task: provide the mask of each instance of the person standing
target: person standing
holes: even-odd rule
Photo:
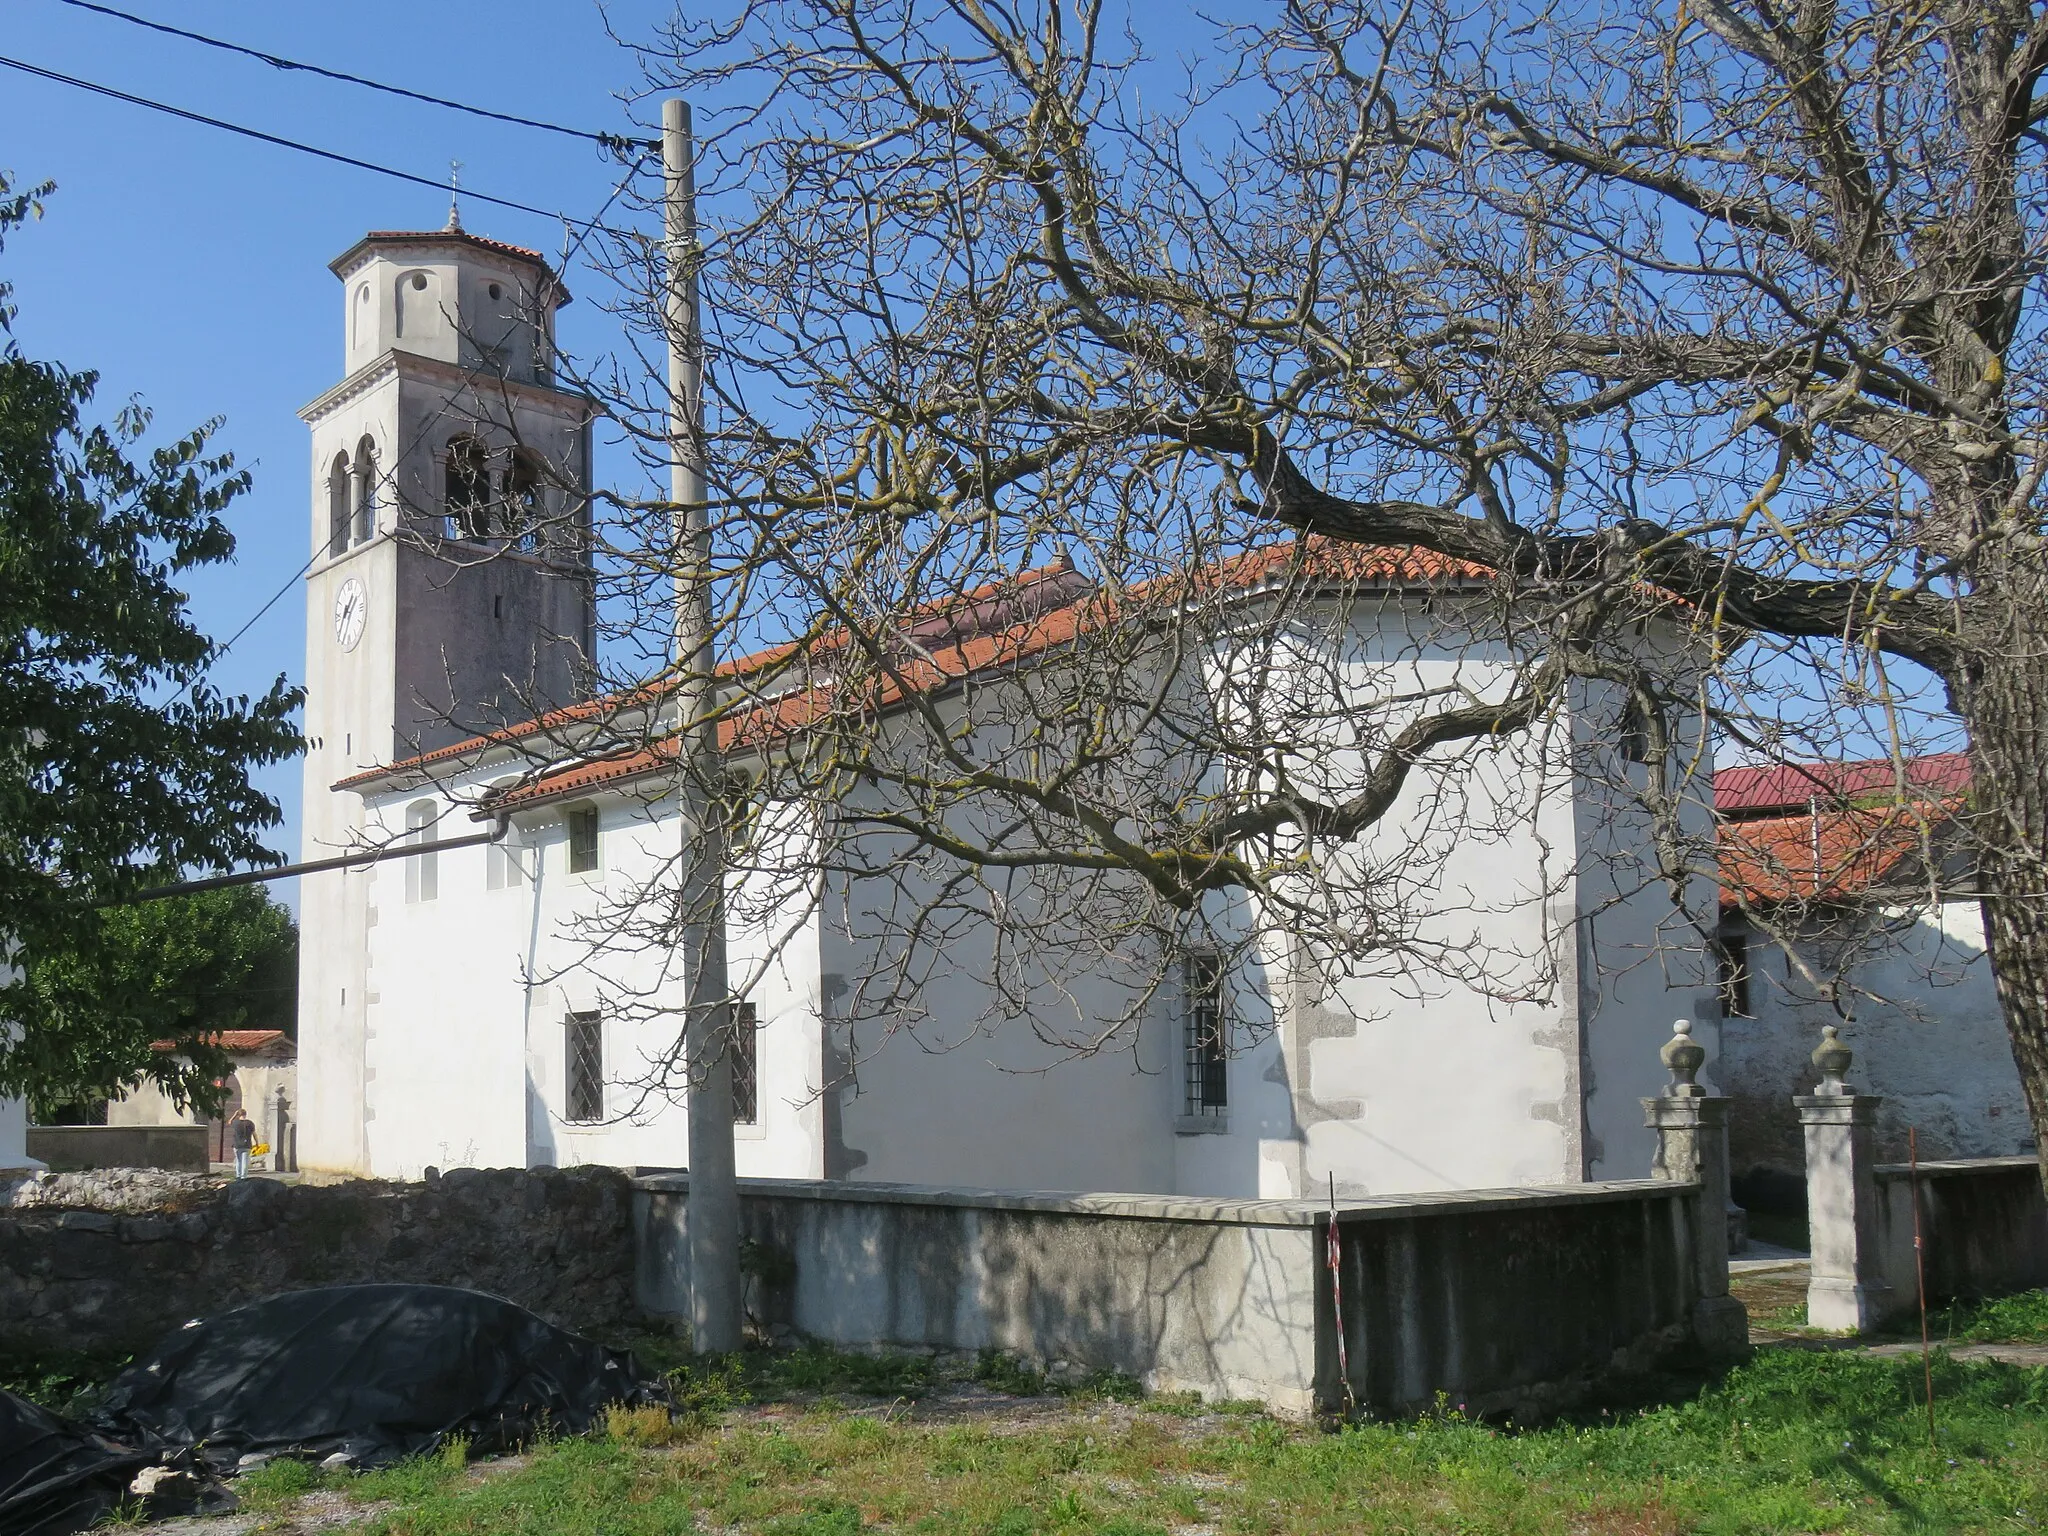
[[[251,1155],[256,1139],[256,1128],[243,1109],[238,1107],[233,1113],[228,1124],[234,1156],[235,1178],[239,1180],[247,1177]]]

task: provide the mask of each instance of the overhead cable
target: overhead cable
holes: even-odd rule
[[[263,142],[443,192],[449,191],[447,182],[410,173],[215,118],[30,64],[7,56],[0,56],[0,64],[27,74]],[[581,227],[588,223],[568,215],[464,188],[461,197]]]
[[[660,151],[660,141],[580,129],[487,109],[277,55],[139,16],[88,0],[60,0],[64,4],[254,59],[281,70],[302,72],[493,120],[593,141],[614,153]]]

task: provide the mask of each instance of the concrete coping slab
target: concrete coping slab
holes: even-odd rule
[[[881,1183],[743,1178],[736,1181],[742,1194],[784,1199],[898,1204],[1268,1227],[1309,1227],[1328,1220],[1329,1204],[1312,1200],[1229,1199],[1109,1193],[1025,1192]],[[1674,1198],[1695,1193],[1698,1183],[1660,1180],[1628,1180],[1553,1186],[1416,1193],[1339,1199],[1339,1223],[1465,1215],[1486,1210],[1529,1209]],[[654,1194],[685,1195],[689,1184],[687,1171],[639,1175],[630,1182],[636,1190]]]
[[[2038,1167],[2038,1161],[2033,1154],[1970,1159],[1924,1160],[1918,1164],[1918,1173],[1921,1178],[1964,1176]],[[1873,1169],[1875,1177],[1900,1179],[1912,1176],[1914,1169],[1911,1163],[1876,1164]]]

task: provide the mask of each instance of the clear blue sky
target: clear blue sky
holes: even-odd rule
[[[192,583],[193,608],[200,627],[224,640],[282,586],[291,588],[220,664],[219,680],[232,691],[256,691],[303,670],[304,601],[293,575],[307,559],[308,445],[296,410],[341,376],[341,297],[326,264],[369,228],[439,228],[447,196],[0,69],[0,163],[20,185],[56,181],[45,219],[16,233],[0,260],[20,308],[15,338],[28,355],[100,371],[102,407],[140,396],[166,435],[222,415],[219,443],[255,474],[255,489],[233,512],[239,560]],[[458,158],[466,187],[586,218],[603,203],[620,173],[593,144],[480,119],[270,67],[49,0],[7,0],[0,55],[436,179]],[[109,0],[116,8],[281,55],[516,114],[617,133],[659,117],[651,103],[630,111],[621,98],[639,94],[641,73],[589,0],[442,0],[433,4],[365,0],[343,7],[222,0]],[[585,297],[595,280],[571,267],[568,283],[580,298],[561,317],[562,344],[584,357],[610,349],[608,318]],[[563,243],[559,224],[467,203],[470,230],[556,253]],[[261,781],[287,810],[272,846],[298,855],[299,765],[272,768]],[[667,8],[627,2],[606,7],[621,36],[648,37]]]

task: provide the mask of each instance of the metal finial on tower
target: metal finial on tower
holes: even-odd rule
[[[459,173],[463,163],[458,160],[450,159],[450,185],[451,199],[446,229],[451,232],[462,232],[459,210]]]

